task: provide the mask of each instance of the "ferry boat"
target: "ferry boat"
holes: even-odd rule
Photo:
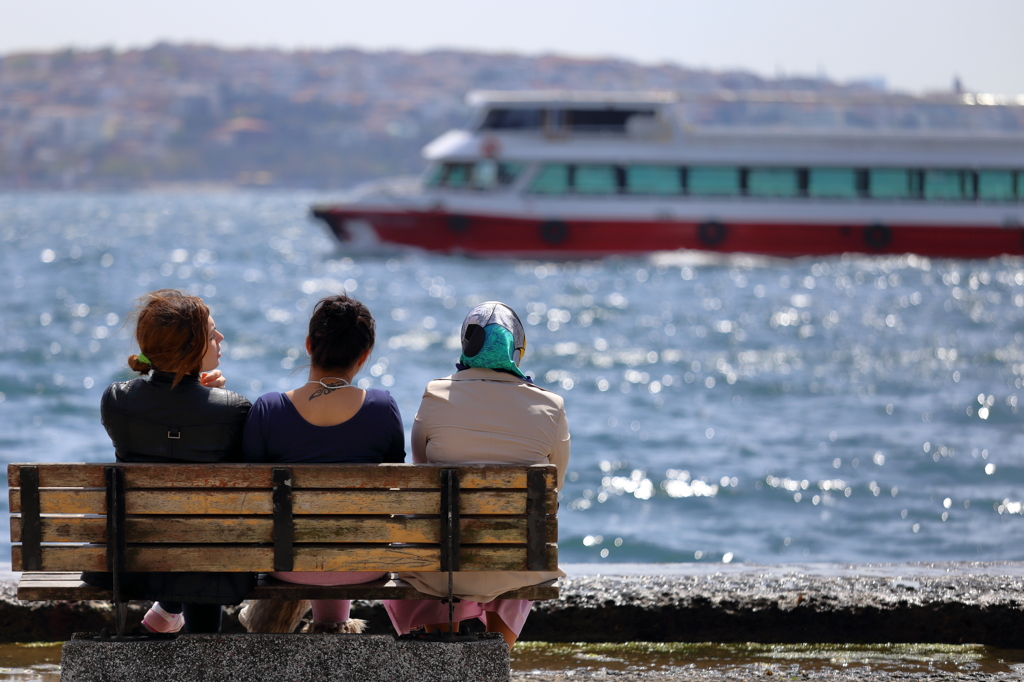
[[[345,203],[315,206],[312,214],[326,222],[340,240],[364,244],[395,244],[453,253],[550,257],[597,256],[664,250],[691,249],[789,256],[834,254],[843,252],[908,253],[939,257],[980,257],[1024,253],[1024,135],[968,131],[766,130],[720,127],[697,129],[681,124],[674,114],[679,99],[671,93],[626,94],[571,92],[473,92],[468,97],[476,112],[468,128],[446,132],[422,150],[428,165],[422,178],[383,180],[364,187]]]

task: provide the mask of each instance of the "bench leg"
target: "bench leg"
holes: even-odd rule
[[[107,549],[108,569],[112,572],[113,592],[117,637],[123,637],[127,618],[127,605],[122,601],[121,575],[126,569],[126,530],[125,477],[124,470],[119,467],[104,467],[106,487],[107,519]]]

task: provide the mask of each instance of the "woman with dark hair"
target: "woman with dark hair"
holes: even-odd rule
[[[209,463],[241,460],[241,437],[250,403],[244,396],[222,389],[226,381],[218,369],[222,339],[208,308],[200,298],[174,290],[158,290],[140,298],[134,313],[135,337],[141,352],[128,357],[128,366],[143,377],[110,385],[102,395],[101,420],[113,442],[117,462],[192,462]],[[184,625],[186,632],[219,632],[222,614],[221,604],[239,604],[255,583],[252,573],[166,573],[125,573],[124,585],[142,597],[159,600],[143,619],[143,626],[154,632],[177,632]],[[111,574],[86,573],[84,581],[108,587]]]
[[[353,385],[354,378],[368,360],[375,342],[375,322],[369,310],[360,302],[345,295],[335,295],[319,300],[313,311],[305,344],[310,360],[308,380],[301,386],[283,393],[273,392],[262,396],[254,404],[245,427],[243,447],[245,461],[269,463],[402,463],[405,458],[403,426],[397,404],[385,389],[360,389]],[[241,618],[250,632],[291,632],[309,607],[306,602],[258,601],[246,608]],[[312,600],[313,619],[309,632],[360,632],[364,622],[349,620],[350,601],[346,600]],[[270,575],[286,582],[315,585],[338,585],[362,583],[383,577],[383,572],[278,572]]]
[[[525,330],[514,310],[502,302],[492,301],[477,305],[464,320],[461,331],[462,353],[456,366],[458,372],[427,384],[412,430],[413,461],[452,464],[492,463],[525,465],[550,464],[557,466],[557,488],[562,488],[570,450],[570,438],[563,400],[559,395],[535,385],[518,367],[526,350]],[[455,621],[478,617],[490,632],[500,632],[510,647],[516,641],[533,604],[528,600],[502,600],[495,597],[512,590],[565,576],[561,571],[539,572],[501,572],[481,571],[453,573],[454,595],[461,600],[455,606]],[[422,627],[433,630],[447,630],[448,606],[434,600],[387,600],[383,603],[398,634]],[[422,592],[442,598],[448,595],[448,573],[399,572],[398,576]]]

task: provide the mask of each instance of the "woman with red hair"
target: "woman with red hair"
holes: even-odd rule
[[[140,298],[134,313],[135,337],[141,352],[128,356],[128,367],[143,376],[110,385],[102,395],[101,420],[112,441],[118,462],[170,463],[175,462],[211,463],[240,461],[243,429],[251,404],[244,396],[224,389],[225,379],[219,370],[220,344],[224,337],[217,329],[208,307],[200,298],[175,290],[157,290]],[[133,595],[158,601],[143,618],[143,626],[154,632],[176,632],[184,626],[187,632],[219,632],[222,614],[221,604],[240,604],[255,582],[252,573],[206,573],[169,572],[163,573],[126,573],[122,583]],[[110,573],[85,573],[84,581],[109,587]]]

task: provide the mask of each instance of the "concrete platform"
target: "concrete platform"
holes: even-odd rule
[[[561,599],[536,603],[522,633],[521,640],[609,642],[647,641],[678,642],[850,643],[976,643],[1012,649],[1024,648],[1024,562],[960,562],[903,564],[799,564],[762,566],[746,564],[609,565],[563,566],[569,576],[561,582]],[[99,630],[112,624],[110,606],[103,602],[23,602],[16,600],[13,584],[0,582],[0,641],[14,642],[66,640],[74,632]],[[380,602],[354,602],[351,616],[368,620],[370,635],[394,632]],[[133,602],[128,627],[136,627],[148,604]],[[232,607],[224,620],[225,633],[242,632]]]
[[[78,635],[63,645],[61,682],[140,682],[145,681],[206,682],[506,682],[510,679],[509,650],[500,637],[455,643],[416,641],[398,641],[387,635],[254,635],[183,635],[171,640],[129,641],[98,641],[86,635]]]

